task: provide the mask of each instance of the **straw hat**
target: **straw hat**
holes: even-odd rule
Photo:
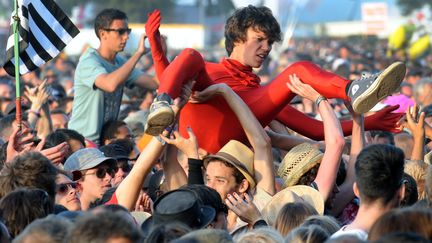
[[[431,165],[432,157],[432,151],[430,152],[428,152],[424,157],[424,162],[429,165]]]
[[[278,174],[284,181],[284,187],[287,187],[296,185],[301,177],[313,167],[321,162],[323,155],[323,153],[308,143],[303,143],[293,148],[288,152],[280,165],[278,170]]]
[[[224,161],[229,163],[241,172],[250,184],[250,189],[255,188],[256,184],[254,177],[254,166],[253,168],[254,160],[254,154],[248,147],[241,143],[235,140],[230,140],[227,144],[220,149],[217,153],[213,155],[209,155],[204,158],[204,166],[207,167],[209,161],[216,159]]]
[[[315,208],[320,215],[323,215],[324,211],[324,201],[320,193],[316,190],[309,186],[301,185],[294,186],[288,187],[279,192],[275,194],[272,198],[266,205],[261,212],[264,219],[270,225],[274,225],[277,217],[282,207],[288,203],[297,203],[301,202],[310,204],[314,208]]]

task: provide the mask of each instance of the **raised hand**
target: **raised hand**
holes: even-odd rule
[[[415,140],[416,139],[424,139],[425,134],[424,121],[425,117],[425,113],[421,112],[419,118],[417,112],[412,113],[409,108],[406,111],[406,122],[403,123],[402,126],[408,128],[412,134]],[[415,112],[417,109],[417,105],[415,105],[414,108]]]
[[[189,139],[182,137],[178,131],[174,131],[170,138],[168,138],[164,136],[159,136],[167,143],[173,145],[179,149],[181,151],[189,158],[199,159],[198,146],[198,144],[195,136],[191,128],[188,127],[187,130],[188,131]]]
[[[148,19],[146,24],[145,25],[145,29],[146,33],[149,38],[160,38],[159,28],[160,26],[161,18],[160,11],[156,9],[152,13],[148,14]]]
[[[148,19],[145,28],[146,34],[148,38],[150,44],[151,52],[152,57],[154,61],[154,65],[156,72],[158,78],[161,78],[164,71],[169,64],[169,62],[165,55],[166,55],[163,45],[167,44],[162,42],[166,41],[161,37],[159,30],[161,19],[160,10],[155,10],[148,15]]]
[[[39,152],[50,160],[54,165],[58,165],[62,163],[65,159],[66,156],[71,153],[70,148],[70,147],[67,142],[65,142],[61,143],[56,146],[47,149],[43,149],[46,140],[44,137],[35,148],[34,151],[35,151]]]
[[[197,91],[193,92],[193,93],[189,101],[189,102],[194,103],[203,103],[210,99],[214,96],[217,95],[221,95],[225,93],[223,92],[228,92],[231,90],[227,84],[223,83],[218,83],[220,84],[216,84],[209,86],[205,89],[201,91]]]
[[[47,80],[45,79],[38,87],[30,88],[26,85],[25,88],[24,94],[31,103],[31,109],[34,110],[39,111],[43,105],[47,102],[49,97],[50,97],[50,93],[47,86]]]
[[[386,107],[372,115],[365,117],[365,130],[380,130],[392,132],[399,132],[401,131],[401,127],[399,123],[399,122],[404,115],[403,113],[393,113],[393,111],[397,110],[399,107],[399,105],[393,105],[395,106],[390,106]]]
[[[146,193],[141,191],[136,202],[135,209],[134,211],[136,211],[152,213],[151,210],[153,203],[153,202],[150,197]]]
[[[233,195],[229,194],[225,202],[228,208],[234,212],[239,218],[250,225],[252,225],[259,220],[262,219],[261,213],[253,202],[251,197],[246,193],[243,194],[244,199],[234,192]]]
[[[145,39],[147,38],[146,34],[142,34],[140,37],[140,38],[137,51],[139,53],[142,55],[147,54],[150,50],[150,48],[146,47],[145,43]]]
[[[13,131],[8,140],[6,162],[10,162],[14,157],[22,153],[27,151],[31,151],[32,147],[34,143],[34,135],[32,134],[31,133],[29,128],[25,127],[23,127],[21,131],[17,126],[14,126]]]
[[[195,85],[196,81],[192,79],[190,81],[183,85],[182,90],[179,97],[180,97],[180,101],[179,105],[182,109],[184,106],[189,100],[191,96],[193,91],[192,90],[193,86]]]
[[[183,85],[182,90],[179,96],[174,100],[174,104],[171,107],[177,118],[181,110],[188,101],[190,98],[192,93],[192,89],[195,83],[195,81],[194,80],[190,80],[190,81]]]
[[[293,92],[305,98],[315,102],[320,95],[320,94],[309,85],[304,83],[298,78],[296,74],[294,74],[289,76],[290,82],[286,83],[289,89]]]

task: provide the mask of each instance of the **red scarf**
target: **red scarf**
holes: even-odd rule
[[[240,83],[245,86],[250,87],[259,87],[260,85],[260,79],[256,74],[252,72],[252,67],[248,67],[233,59],[224,58],[221,62],[221,63],[227,70],[234,80]]]

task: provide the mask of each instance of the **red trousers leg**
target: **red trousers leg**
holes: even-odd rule
[[[349,83],[349,81],[335,74],[326,71],[311,62],[301,61],[291,65],[266,86],[243,92],[237,92],[251,109],[261,123],[261,124],[266,125],[279,114],[295,95],[287,86],[287,82],[290,82],[289,77],[290,75],[295,74],[299,77],[301,81],[310,85],[319,93],[327,98],[339,98],[347,100],[346,87]],[[305,129],[311,129],[311,127],[305,127]]]
[[[194,88],[199,90],[204,88],[212,84],[212,82],[205,70],[205,64],[203,59],[200,53],[193,49],[187,48],[182,51],[167,67],[164,71],[161,77],[158,92],[161,93],[165,92],[173,99],[177,98],[180,94],[183,84],[195,78],[196,83]]]

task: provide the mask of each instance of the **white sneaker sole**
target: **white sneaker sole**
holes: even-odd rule
[[[362,114],[368,112],[372,108],[380,101],[390,95],[400,87],[400,85],[404,78],[406,73],[406,68],[404,63],[400,62],[395,62],[385,69],[377,78],[372,84],[372,86],[357,98],[356,98],[352,104],[353,108],[356,113]]]
[[[146,125],[145,129],[145,133],[146,133],[153,136],[157,136],[162,133],[165,128],[171,125],[174,121],[174,113],[170,107],[162,107],[157,110],[157,113],[152,114],[149,114]]]

